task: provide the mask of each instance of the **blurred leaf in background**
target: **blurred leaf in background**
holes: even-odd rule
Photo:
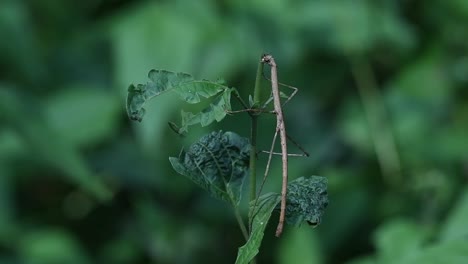
[[[298,140],[311,155],[308,159],[290,159],[290,180],[303,175],[327,175],[330,204],[318,229],[288,227],[280,240],[274,238],[273,222],[267,227],[257,263],[466,263],[468,258],[465,232],[466,212],[468,101],[468,3],[463,0],[439,1],[375,1],[353,0],[316,1],[212,1],[134,1],[122,0],[46,1],[2,0],[0,6],[0,263],[234,263],[238,249],[244,243],[231,210],[170,168],[169,158],[211,130],[233,131],[243,137],[250,135],[249,119],[241,113],[204,128],[194,126],[184,139],[167,127],[167,122],[179,119],[180,109],[190,111],[199,106],[187,105],[170,95],[146,107],[147,115],[143,123],[130,123],[125,112],[125,97],[130,83],[145,83],[148,70],[153,68],[189,73],[197,79],[225,79],[227,86],[236,88],[246,101],[253,88],[258,57],[265,52],[274,54],[277,61],[280,81],[300,88],[299,93],[284,109],[289,134]],[[268,149],[274,131],[275,117],[262,116],[259,121],[259,149]],[[274,163],[264,189],[268,192],[280,191],[281,164]],[[267,158],[259,153],[259,173],[263,171]],[[233,103],[233,109],[241,109],[240,105]],[[388,257],[397,254],[402,258]]]

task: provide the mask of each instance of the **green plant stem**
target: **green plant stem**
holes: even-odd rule
[[[263,70],[264,64],[263,64],[260,59],[259,62],[257,69],[255,84],[254,91],[254,97],[253,102],[254,100],[254,106],[256,107],[260,104],[261,96],[261,82],[263,74]]]
[[[250,174],[250,201],[251,203],[256,200],[256,162],[257,149],[256,145],[257,133],[257,116],[255,115],[251,115],[251,145],[249,170]],[[252,219],[249,219],[249,231],[251,231],[250,229],[252,221]],[[250,217],[254,214],[249,213],[249,217]]]
[[[251,134],[250,141],[251,145],[250,158],[250,169],[249,167],[250,175],[250,203],[253,203],[256,199],[257,194],[256,185],[256,166],[257,144],[257,119],[258,115],[254,113],[250,113],[251,121]],[[263,70],[263,63],[259,60],[256,77],[254,91],[253,108],[257,108],[260,103],[261,87],[261,82]],[[251,231],[251,224],[253,219],[252,218],[254,214],[250,210],[249,214],[249,231]],[[253,206],[251,206],[250,209],[253,210]]]
[[[235,216],[240,228],[243,235],[246,241],[248,241],[249,237],[249,234],[243,220],[242,219],[240,212],[238,208],[239,207],[234,207]]]
[[[249,168],[250,178],[250,186],[249,184],[250,192],[249,220],[249,235],[252,231],[252,225],[254,214],[253,209],[254,211],[255,206],[253,205],[257,198],[256,177],[256,169],[257,147],[257,124],[258,113],[253,112],[249,112],[251,119],[251,134],[250,141],[251,145],[250,156],[250,164]],[[253,104],[250,108],[254,109],[258,108],[260,104],[261,90],[261,82],[263,74],[263,64],[261,60],[259,60],[257,70],[256,78],[255,82]],[[250,263],[252,264],[256,264],[256,260],[257,259],[253,258]]]

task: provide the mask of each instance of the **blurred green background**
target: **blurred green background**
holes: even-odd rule
[[[468,263],[468,0],[428,1],[419,0],[341,1],[277,0],[225,1],[33,0],[1,0],[0,5],[0,263],[52,264],[57,263],[233,263],[243,240],[232,212],[227,205],[214,199],[170,167],[167,156],[177,156],[180,149],[210,130],[231,130],[249,136],[249,118],[243,113],[206,128],[194,127],[187,138],[182,139],[168,128],[167,121],[179,121],[180,108],[189,109],[169,94],[152,102],[142,123],[129,122],[125,112],[125,95],[129,83],[145,83],[147,72],[153,68],[187,72],[198,78],[214,79],[223,78],[246,98],[252,92],[257,64],[261,54],[267,52],[276,56],[280,81],[300,88],[299,94],[284,108],[288,132],[310,152],[311,158],[290,158],[290,178],[321,174],[329,179],[330,204],[319,228],[288,227],[280,240],[274,237],[276,214],[268,229],[257,261],[263,263]],[[274,116],[261,116],[259,148],[268,149],[275,124]],[[280,191],[280,165],[277,158],[266,186],[266,191]],[[263,172],[266,156],[260,156],[259,174]]]

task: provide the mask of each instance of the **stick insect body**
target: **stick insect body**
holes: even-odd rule
[[[274,58],[270,55],[264,55],[261,62],[269,64],[271,68],[271,76],[272,92],[274,107],[275,112],[277,121],[273,144],[272,149],[278,133],[278,131],[280,135],[282,158],[282,183],[280,215],[279,221],[276,232],[276,236],[278,237],[281,235],[283,228],[285,216],[286,204],[287,187],[288,179],[288,159],[286,130],[285,127],[282,109],[278,85],[277,73],[277,69],[276,64]],[[271,153],[270,156],[271,159]]]
[[[286,104],[296,93],[298,89],[294,87],[278,82],[277,73],[277,66],[273,57],[268,54],[264,54],[261,59],[262,63],[270,65],[271,69],[271,79],[268,79],[265,75],[264,77],[272,83],[272,97],[260,108],[248,108],[241,98],[237,95],[237,99],[241,102],[245,109],[238,111],[229,111],[229,113],[246,112],[257,114],[263,112],[272,113],[276,115],[277,122],[275,132],[270,150],[268,151],[261,151],[269,154],[269,155],[264,175],[255,203],[256,206],[260,195],[268,174],[273,154],[282,156],[282,188],[281,195],[280,216],[276,232],[276,236],[278,237],[282,234],[285,218],[288,177],[288,156],[304,156],[309,157],[309,155],[303,148],[287,135],[285,127],[284,118],[282,110],[282,105]],[[294,90],[291,95],[287,98],[283,104],[281,102],[278,84],[285,86]],[[288,139],[301,150],[304,154],[288,154],[287,149],[287,141]],[[279,132],[280,136],[281,148],[281,153],[274,152],[274,146]],[[271,101],[273,98],[274,111],[266,111],[265,108]]]

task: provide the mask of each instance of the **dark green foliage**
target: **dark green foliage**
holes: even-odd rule
[[[468,105],[468,1],[242,1],[117,1],[1,0],[0,5],[0,241],[0,263],[94,263],[117,264],[176,263],[235,263],[237,251],[243,240],[229,210],[219,201],[203,195],[206,191],[176,173],[166,158],[176,156],[181,146],[193,144],[190,133],[184,139],[168,130],[167,121],[174,121],[180,129],[179,109],[196,114],[215,100],[216,95],[190,106],[171,91],[149,102],[143,123],[129,122],[124,106],[128,85],[133,82],[146,84],[146,73],[154,67],[188,72],[200,78],[226,77],[248,103],[247,94],[253,94],[255,62],[261,52],[270,52],[276,56],[280,81],[298,87],[300,92],[285,107],[287,131],[312,155],[309,159],[290,158],[290,176],[320,174],[327,176],[330,203],[318,229],[312,229],[305,223],[299,228],[286,227],[281,240],[273,236],[277,213],[273,215],[263,239],[257,263],[338,264],[467,263],[468,183],[467,157]],[[246,137],[251,123],[246,114],[239,114],[222,123],[196,130],[202,135],[218,129],[233,130]],[[393,162],[380,135],[393,134],[402,169],[383,178],[380,163]],[[258,150],[270,147],[275,119],[267,115],[259,117]],[[267,193],[280,191],[281,166],[274,163],[264,189]],[[378,86],[368,102],[360,94],[361,86],[367,82]],[[381,119],[379,112],[365,111],[364,102],[383,107],[389,118]],[[263,81],[262,97],[255,105],[260,107],[270,94],[268,81]],[[383,158],[376,156],[375,141],[383,143]],[[258,168],[261,173],[267,158],[259,153]],[[388,128],[369,127],[372,120]],[[359,57],[363,64],[350,63],[353,57]],[[408,224],[394,224],[399,219],[405,219]],[[111,197],[102,203],[96,197]],[[352,72],[369,72],[356,77]],[[241,109],[233,99],[232,108]]]
[[[328,204],[327,185],[327,181],[325,177],[316,176],[312,176],[308,178],[301,177],[293,181],[288,184],[288,189],[286,213],[286,220],[288,224],[294,225],[298,225],[305,221],[306,221],[311,225],[315,226],[319,224],[323,213]]]
[[[226,86],[220,81],[214,82],[206,80],[195,80],[191,75],[184,73],[176,73],[164,70],[151,70],[148,74],[149,81],[146,84],[130,85],[128,89],[127,102],[127,112],[131,120],[141,121],[145,113],[145,109],[143,107],[147,101],[164,93],[172,91],[178,94],[180,99],[190,104],[196,104],[201,102],[203,98],[213,98],[212,103],[198,113],[189,113],[182,111],[182,124],[179,130],[180,133],[187,131],[189,125],[200,124],[205,127],[215,121],[221,121],[226,115],[226,110],[231,110],[230,101],[231,92],[235,90]]]
[[[109,200],[112,196],[112,191],[98,178],[87,168],[83,159],[71,146],[70,139],[66,140],[68,135],[64,133],[65,135],[59,133],[49,124],[44,122],[44,113],[38,111],[31,113],[22,100],[24,100],[19,93],[8,87],[0,87],[0,122],[9,125],[22,141],[26,142],[32,155],[48,166],[64,172],[67,177],[78,184],[83,188],[102,200]],[[48,151],[52,149],[55,151]]]
[[[179,173],[187,177],[206,190],[215,197],[229,202],[236,207],[241,199],[242,184],[249,171],[249,156],[250,146],[248,140],[232,132],[225,132],[220,131],[213,132],[203,137],[198,141],[191,145],[187,152],[183,151],[179,158],[171,157],[169,159],[174,169]]]

